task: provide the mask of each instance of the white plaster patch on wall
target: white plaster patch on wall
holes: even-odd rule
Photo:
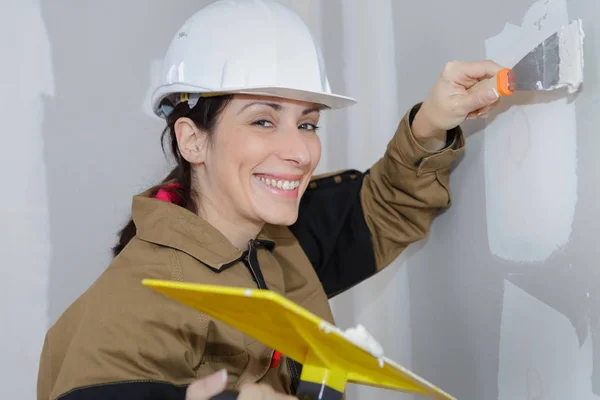
[[[5,188],[10,188],[0,199],[0,252],[4,269],[3,286],[0,292],[0,357],[3,361],[0,371],[6,383],[0,387],[0,399],[35,398],[38,362],[45,333],[48,327],[48,293],[50,262],[50,247],[49,216],[43,146],[44,96],[53,96],[55,92],[52,65],[50,41],[42,16],[39,1],[12,0],[0,2],[0,44],[5,62],[0,63],[0,86],[4,94],[0,97],[0,118],[3,122],[0,152],[0,180]]]
[[[593,365],[592,337],[590,333],[584,345],[580,348],[575,330],[569,320],[563,315],[511,283],[505,279],[505,285],[500,337],[498,386],[499,400],[563,400],[567,399],[588,400],[599,400],[593,393],[591,377]]]
[[[524,105],[516,105],[499,115],[485,128],[484,154],[487,219],[489,245],[493,254],[504,259],[520,262],[542,262],[569,241],[577,198],[576,121],[575,104],[570,104],[565,96],[558,98],[556,93],[537,93]],[[503,65],[511,67],[540,42],[569,22],[566,0],[539,0],[526,13],[521,28],[508,23],[500,34],[487,40],[485,44],[487,57]],[[524,98],[519,93],[507,102]]]

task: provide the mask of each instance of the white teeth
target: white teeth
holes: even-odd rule
[[[299,187],[300,183],[299,179],[296,181],[278,180],[261,177],[259,179],[263,182],[270,186],[285,190],[294,190]]]

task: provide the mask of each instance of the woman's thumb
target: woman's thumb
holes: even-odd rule
[[[224,368],[223,370],[193,382],[188,388],[186,392],[186,400],[208,400],[212,397],[224,391],[226,387],[227,379],[227,372]]]
[[[480,90],[473,93],[469,93],[465,96],[461,96],[461,108],[464,114],[468,114],[472,112],[495,103],[499,100],[500,97],[496,89],[487,89],[483,90]]]

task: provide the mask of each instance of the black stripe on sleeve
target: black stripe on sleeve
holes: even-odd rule
[[[371,234],[363,213],[360,197],[361,188],[365,174],[354,170],[348,170],[336,175],[326,177],[312,181],[301,201],[298,221],[290,227],[317,273],[329,298],[333,297],[375,274],[377,270]]]
[[[108,399],[115,400],[185,400],[187,385],[183,386],[178,386],[170,384],[166,382],[152,381],[126,381],[122,382],[114,382],[83,387],[72,390],[58,397],[56,400],[104,400]]]

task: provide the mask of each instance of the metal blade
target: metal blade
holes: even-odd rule
[[[509,88],[512,90],[523,90],[527,91],[546,90],[552,89],[559,81],[560,56],[559,53],[559,38],[558,33],[555,33],[539,45],[518,62],[509,73]]]

